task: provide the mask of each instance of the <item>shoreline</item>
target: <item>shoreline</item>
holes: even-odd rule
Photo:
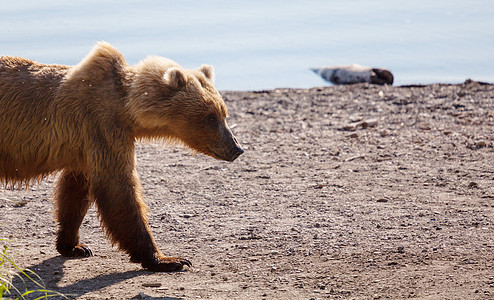
[[[464,80],[466,81],[456,83],[440,82],[427,83],[423,84],[417,83],[413,84],[393,85],[384,85],[368,84],[374,86],[384,86],[400,88],[419,88],[423,87],[439,85],[446,86],[452,86],[472,83],[476,83],[480,85],[494,85],[494,82],[481,81],[468,78]],[[242,90],[228,89],[224,89],[218,90],[221,92],[256,92],[260,93],[265,91],[280,90],[308,90],[312,89],[332,87],[345,86],[349,87],[354,86],[357,88],[362,85],[365,85],[369,83],[358,83],[354,84],[339,85],[331,84],[309,87],[305,88],[291,87],[278,87],[270,89],[254,89]]]

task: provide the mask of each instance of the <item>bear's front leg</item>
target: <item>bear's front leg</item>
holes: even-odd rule
[[[56,215],[59,226],[57,237],[56,246],[58,251],[62,256],[71,257],[88,257],[93,254],[87,245],[79,244],[79,228],[86,213],[91,204],[88,198],[88,183],[84,174],[74,172],[64,171],[60,176],[57,183],[57,188],[55,193]]]
[[[142,199],[141,188],[137,172],[135,169],[130,174],[114,171],[104,175],[100,174],[90,179],[90,183],[91,193],[96,202],[101,220],[107,234],[113,243],[117,243],[120,249],[128,253],[131,257],[131,261],[141,263],[143,267],[151,271],[179,271],[183,269],[184,265],[190,267],[191,265],[190,261],[184,258],[176,257],[166,257],[159,251],[149,229],[147,214],[147,207]]]

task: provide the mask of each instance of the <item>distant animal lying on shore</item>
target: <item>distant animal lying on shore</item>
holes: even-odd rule
[[[333,83],[334,84],[351,84],[368,82],[367,83],[383,85],[386,84],[392,85],[394,80],[393,74],[389,70],[381,68],[374,68],[363,66],[356,64],[345,66],[340,66],[316,68],[312,68],[311,70],[322,77],[325,80]]]

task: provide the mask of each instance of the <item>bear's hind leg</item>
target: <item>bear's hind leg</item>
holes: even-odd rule
[[[85,245],[79,243],[79,229],[85,215],[92,202],[88,199],[88,182],[84,174],[64,171],[59,178],[55,195],[56,207],[57,205],[56,215],[59,226],[56,245],[58,251],[62,256],[71,257],[87,257],[92,256],[91,250]]]

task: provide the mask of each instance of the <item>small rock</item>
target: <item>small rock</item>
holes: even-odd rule
[[[487,145],[485,141],[480,141],[475,144],[477,148],[487,147],[485,146]]]
[[[384,203],[388,202],[388,199],[384,198],[380,198],[375,201],[377,202]]]
[[[358,122],[362,120],[363,118],[361,116],[355,115],[351,115],[349,118],[350,121],[353,122]]]
[[[360,136],[356,133],[353,133],[347,136],[349,138],[357,138]]]
[[[364,121],[360,124],[364,129],[366,128],[373,127],[377,126],[378,122],[377,119],[369,119]]]
[[[17,208],[21,207],[25,207],[23,206],[27,205],[27,201],[23,200],[21,201],[19,201],[15,203],[14,204],[13,206]]]
[[[161,287],[162,284],[158,282],[149,282],[147,283],[143,283],[142,286],[145,287]]]
[[[142,292],[141,292],[132,299],[144,299],[148,298],[148,296]]]
[[[468,185],[469,188],[477,188],[479,187],[478,183],[472,181],[472,183],[471,181]]]
[[[343,130],[348,131],[352,131],[356,130],[357,124],[347,124],[349,125],[345,125],[343,128]]]
[[[355,156],[345,159],[345,162],[349,162],[357,159],[362,159],[366,157],[363,155],[358,155],[356,156]]]

